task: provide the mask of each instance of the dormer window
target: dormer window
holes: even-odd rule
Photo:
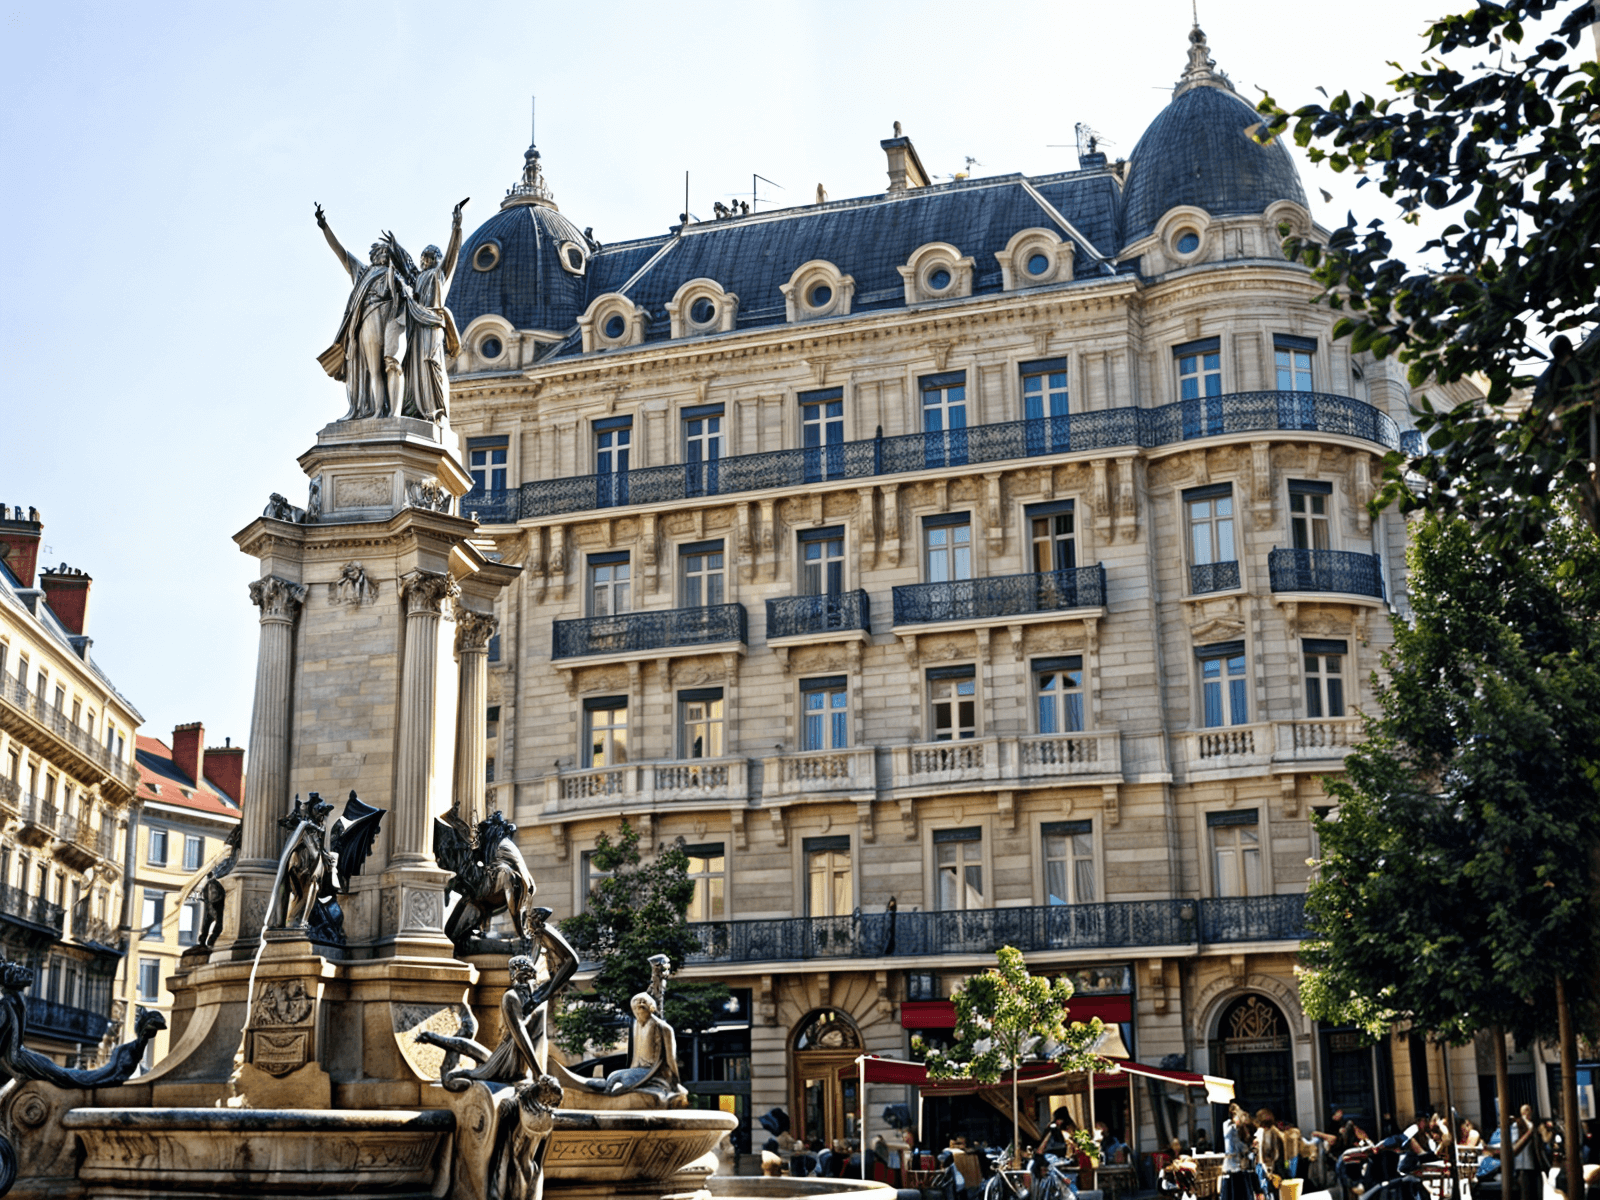
[[[605,336],[609,339],[621,339],[625,333],[626,325],[623,317],[619,314],[613,314],[606,321],[603,328]]]
[[[850,313],[854,289],[854,279],[844,274],[833,264],[824,260],[815,260],[801,265],[781,287],[786,303],[787,320],[791,322],[846,315]]]
[[[587,256],[585,250],[573,241],[568,241],[561,244],[558,251],[558,258],[563,269],[570,274],[579,276],[583,275],[587,264]]]
[[[1191,229],[1184,229],[1177,235],[1174,245],[1179,254],[1186,255],[1192,254],[1200,248],[1200,239],[1198,233]]]
[[[697,278],[684,283],[665,306],[670,323],[670,335],[673,339],[702,335],[734,331],[739,304],[738,296],[725,290],[717,281],[707,278]]]
[[[497,241],[489,240],[480,245],[473,254],[472,263],[474,269],[480,272],[487,272],[496,268],[499,264],[501,256],[501,247]]]
[[[971,292],[974,261],[971,257],[962,257],[957,247],[944,243],[931,243],[918,249],[906,264],[898,268],[904,282],[907,304],[969,296]]]
[[[1073,277],[1073,262],[1076,246],[1072,241],[1064,239],[1053,229],[1037,227],[1019,231],[1010,238],[1005,247],[994,255],[1001,268],[1003,290],[1009,291],[1071,281]]]
[[[646,313],[630,299],[621,293],[611,292],[596,297],[578,320],[584,353],[639,345],[643,342],[646,319]]]

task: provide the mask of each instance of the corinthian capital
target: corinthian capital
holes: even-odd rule
[[[261,620],[293,621],[308,592],[306,586],[274,576],[269,576],[252,582],[249,586],[251,602],[261,608]]]
[[[458,604],[456,608],[456,652],[485,651],[498,628],[498,617],[491,613],[484,613],[466,609]]]
[[[446,599],[453,599],[459,595],[459,587],[449,574],[419,570],[410,571],[399,579],[402,595],[406,598],[407,614],[432,613],[437,614],[441,612],[443,603]]]

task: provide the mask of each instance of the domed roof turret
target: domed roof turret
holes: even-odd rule
[[[458,327],[464,330],[476,318],[490,312],[503,317],[515,328],[563,332],[571,328],[587,303],[585,276],[594,247],[586,234],[561,214],[542,172],[541,155],[532,144],[525,154],[521,180],[508,190],[498,212],[470,235],[463,247],[448,301]]]
[[[1305,207],[1307,202],[1295,165],[1281,139],[1264,146],[1254,141],[1249,132],[1262,118],[1237,94],[1226,75],[1216,70],[1202,30],[1196,25],[1190,33],[1189,63],[1173,94],[1173,99],[1146,130],[1133,150],[1122,200],[1124,245],[1151,235],[1163,214],[1180,204],[1198,207],[1213,217],[1259,214],[1277,200],[1291,200]]]

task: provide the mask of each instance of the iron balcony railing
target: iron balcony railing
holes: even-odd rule
[[[1304,936],[1303,894],[1220,900],[1150,900],[940,912],[880,913],[690,924],[700,943],[699,951],[689,956],[690,963],[713,964],[990,953],[1007,944],[1025,952],[1138,949],[1216,942],[1276,941]]]
[[[1197,563],[1190,566],[1190,594],[1200,594],[1241,588],[1240,564],[1234,560],[1201,564]]]
[[[74,722],[57,706],[29,690],[22,679],[6,674],[0,674],[0,699],[24,713],[96,767],[130,789],[137,786],[137,772],[132,764],[116,758],[109,748],[98,743],[89,731]]]
[[[0,886],[0,915],[52,929],[58,938],[62,935],[64,921],[64,909],[40,896],[31,896],[22,889],[11,885]]]
[[[1272,549],[1269,554],[1270,587],[1273,592],[1318,592],[1350,594],[1384,599],[1381,561],[1376,555],[1321,549],[1280,549]]]
[[[671,503],[688,499],[1021,459],[1068,452],[1158,447],[1208,437],[1279,430],[1327,433],[1358,438],[1391,450],[1400,448],[1400,434],[1393,420],[1375,407],[1347,397],[1311,392],[1259,391],[1188,400],[1152,409],[1129,407],[848,442],[833,446],[781,450],[601,474],[531,481],[505,491],[471,491],[462,500],[462,512],[476,511],[482,523],[504,523],[610,507]]]
[[[0,803],[14,810],[20,809],[23,793],[20,784],[16,781],[0,777]]]
[[[104,1035],[109,1022],[108,1015],[51,1001],[43,998],[29,996],[27,1000],[27,1021],[29,1033],[41,1033],[77,1042],[98,1043]]]
[[[37,825],[53,835],[56,831],[58,818],[58,812],[55,804],[31,793],[24,793],[19,806],[21,821],[24,826]]]
[[[73,936],[80,942],[92,942],[111,948],[120,948],[121,942],[117,929],[103,919],[77,912],[72,919]]]
[[[1008,617],[1104,606],[1106,593],[1104,564],[1048,572],[893,587],[894,626],[950,621]]]
[[[856,630],[870,631],[870,607],[868,595],[863,589],[839,594],[785,597],[767,600],[767,639]]]
[[[554,622],[552,658],[560,658],[640,652],[675,647],[747,642],[746,610],[739,603],[668,610],[638,612]]]

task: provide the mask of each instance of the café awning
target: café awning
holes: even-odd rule
[[[963,1078],[931,1080],[923,1063],[868,1055],[859,1064],[853,1063],[839,1067],[840,1079],[864,1073],[865,1082],[914,1085],[926,1096],[970,1094],[992,1088],[1009,1088],[1009,1076],[991,1085]],[[1127,1060],[1116,1060],[1112,1071],[1094,1073],[1093,1086],[1097,1089],[1126,1087],[1130,1075],[1154,1079],[1175,1086],[1204,1089],[1208,1102],[1225,1103],[1234,1098],[1233,1080],[1186,1071],[1155,1067]],[[1019,1072],[1019,1086],[1033,1092],[1044,1090],[1054,1094],[1068,1094],[1085,1091],[1089,1087],[1087,1073],[1070,1073],[1058,1071],[1052,1062],[1024,1064]]]

